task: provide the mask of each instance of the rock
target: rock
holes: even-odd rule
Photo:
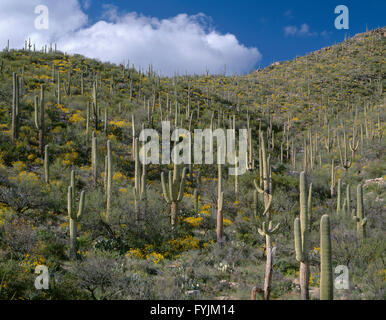
[[[189,290],[185,292],[185,295],[189,296],[195,299],[199,298],[200,294],[201,294],[200,290]]]

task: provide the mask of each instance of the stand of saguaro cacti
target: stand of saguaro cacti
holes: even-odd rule
[[[272,241],[271,236],[279,229],[280,223],[273,227],[271,217],[270,209],[272,201],[270,174],[270,163],[269,158],[266,154],[265,143],[264,138],[262,133],[260,133],[260,138],[261,158],[262,162],[259,163],[259,166],[262,166],[263,190],[259,187],[256,180],[254,180],[254,184],[256,189],[259,193],[263,194],[264,200],[264,211],[262,216],[266,215],[266,221],[262,222],[262,227],[257,229],[260,235],[265,236],[266,242],[266,266],[264,288],[264,300],[269,300],[271,288],[273,266],[273,262],[275,250],[272,246]]]
[[[320,300],[333,300],[333,281],[332,264],[331,245],[330,222],[329,216],[326,214],[322,216],[320,224],[320,255],[321,259],[320,266]]]
[[[300,261],[300,279],[301,297],[304,301],[309,299],[309,252],[310,246],[309,239],[310,233],[311,209],[310,207],[311,199],[310,195],[307,202],[307,186],[306,175],[304,171],[300,173],[300,217],[301,218],[297,217],[294,222],[294,232],[295,244],[296,258],[299,263]],[[311,192],[312,185],[310,185],[310,194]]]
[[[77,224],[80,220],[82,216],[84,209],[85,195],[85,191],[82,191],[80,196],[78,212],[76,213],[74,209],[75,195],[72,185],[68,187],[68,192],[67,196],[68,200],[67,206],[69,219],[70,219],[69,225],[70,229],[70,259],[76,259],[77,253],[76,238],[77,240]]]
[[[357,202],[356,215],[352,217],[356,223],[357,227],[357,235],[358,239],[363,240],[366,236],[366,232],[365,227],[367,223],[367,218],[365,218],[364,206],[363,199],[363,188],[361,184],[360,183],[357,187]]]
[[[173,172],[169,170],[168,177],[168,183],[166,183],[165,178],[165,174],[163,171],[161,174],[161,181],[163,197],[168,204],[171,204],[171,222],[172,228],[174,231],[177,223],[178,213],[179,210],[178,207],[179,202],[183,199],[184,193],[186,174],[186,167],[181,170],[182,164],[176,164],[176,155],[175,160],[173,166]],[[182,170],[182,175],[180,174]]]
[[[138,138],[135,138],[134,143],[135,165],[135,184],[133,189],[134,201],[134,211],[136,222],[139,218],[139,213],[138,202],[141,201],[146,200],[146,187],[147,173],[145,159],[145,154],[142,160],[142,173],[141,168],[139,161],[139,153]]]

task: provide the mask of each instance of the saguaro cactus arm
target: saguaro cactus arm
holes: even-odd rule
[[[161,174],[161,179],[162,191],[163,191],[162,193],[165,200],[169,205],[171,201],[166,184],[165,178],[165,174],[163,171]]]

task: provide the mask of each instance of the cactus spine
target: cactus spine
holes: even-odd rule
[[[321,255],[320,270],[321,274],[320,279],[320,300],[333,300],[333,279],[332,266],[331,245],[330,222],[329,216],[326,214],[322,216],[320,224],[320,257]]]
[[[307,204],[307,184],[305,172],[304,171],[300,173],[300,220],[298,216],[294,222],[294,233],[295,243],[296,259],[300,264],[300,278],[301,296],[302,300],[309,300],[309,258],[308,258],[310,243],[309,245],[310,217],[310,212],[309,208],[310,196]]]
[[[356,222],[357,226],[357,233],[358,239],[363,240],[366,236],[366,232],[365,227],[367,222],[367,218],[365,218],[364,206],[363,199],[363,188],[361,184],[360,183],[357,187],[357,202],[356,215],[353,217]]]
[[[179,202],[183,199],[186,175],[186,167],[182,171],[182,176],[181,173],[181,164],[177,164],[174,160],[173,171],[169,171],[168,176],[168,183],[166,183],[165,178],[165,174],[163,171],[161,174],[161,181],[163,196],[166,202],[171,205],[171,221],[172,229],[174,230],[177,223],[178,213],[178,206]]]
[[[79,204],[79,208],[77,213],[75,213],[74,206],[75,199],[74,195],[74,191],[72,186],[68,186],[68,193],[67,195],[68,201],[67,205],[68,213],[70,221],[70,258],[72,259],[76,259],[77,251],[76,245],[77,231],[77,224],[80,220],[82,216],[84,209],[85,195],[85,191],[82,191],[80,197]]]

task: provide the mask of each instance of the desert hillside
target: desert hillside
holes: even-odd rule
[[[0,54],[0,299],[250,299],[251,291],[259,299],[298,299],[308,294],[310,299],[385,299],[386,143],[385,81],[386,27],[355,36],[337,44],[289,61],[277,62],[268,67],[243,76],[203,75],[159,76],[150,65],[146,70],[136,70],[130,65],[115,65],[61,52],[49,46],[39,51],[29,42],[23,50],[3,50]],[[237,176],[229,175],[232,163],[180,165],[153,164],[143,165],[138,159],[141,127],[161,130],[161,121],[170,120],[172,128],[197,129],[248,129],[247,173]],[[46,265],[50,274],[49,290],[36,290],[34,285],[36,265]],[[337,289],[332,282],[336,266],[346,266],[349,273],[348,289]],[[267,259],[273,257],[269,293],[264,286]]]

